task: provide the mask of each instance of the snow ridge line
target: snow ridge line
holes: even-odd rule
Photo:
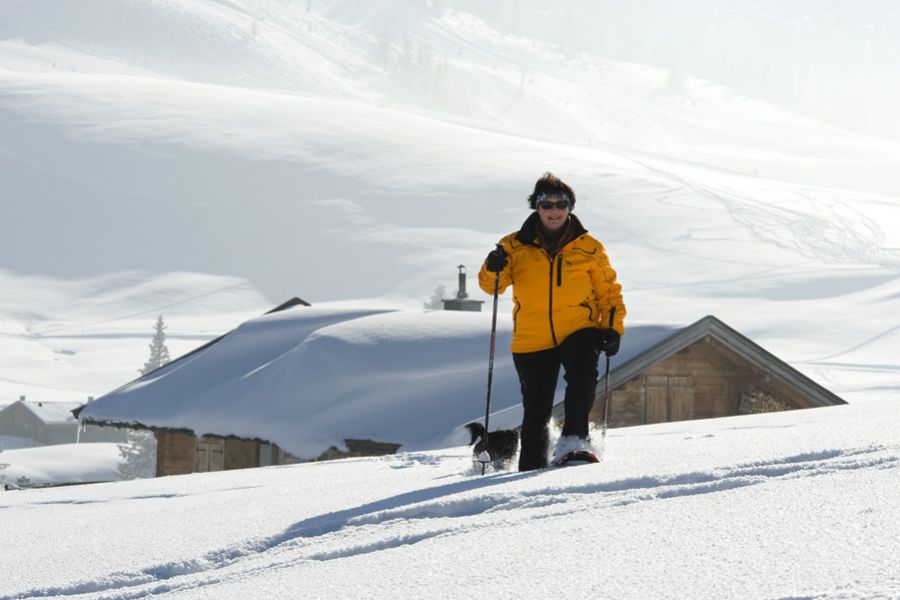
[[[434,502],[371,513],[349,521],[348,525],[356,527],[370,524],[429,519],[470,517],[481,514],[521,509],[541,508],[562,505],[563,510],[554,512],[560,515],[584,510],[583,506],[570,505],[584,496],[593,508],[631,505],[638,502],[710,493],[765,483],[772,480],[829,475],[837,472],[864,469],[900,468],[900,455],[884,446],[848,450],[828,450],[790,456],[771,461],[749,463],[712,471],[698,471],[674,475],[650,476],[562,487],[556,486],[518,492],[453,500],[444,498]]]
[[[139,598],[161,592],[159,587],[128,593],[129,589],[155,584],[179,577],[224,569],[243,559],[251,559],[270,551],[285,547],[292,549],[315,543],[317,539],[343,530],[355,516],[387,509],[392,506],[418,503],[453,494],[504,483],[505,479],[495,476],[484,478],[469,478],[423,490],[415,490],[348,509],[315,516],[299,522],[277,535],[250,541],[227,548],[209,552],[196,559],[159,564],[136,571],[115,572],[95,580],[76,583],[72,585],[38,588],[10,595],[0,596],[0,600],[18,600],[26,598],[66,597],[87,594],[98,594],[120,590],[122,594],[104,595],[98,597],[112,599]],[[187,582],[181,585],[166,585],[165,591],[197,586],[196,583]],[[290,563],[311,561],[312,557],[285,561]],[[266,568],[272,568],[278,565],[270,562]],[[219,580],[209,580],[208,584],[214,584]],[[384,550],[391,546],[384,545]]]
[[[607,510],[644,502],[726,491],[777,480],[828,475],[848,470],[900,468],[900,454],[896,447],[872,446],[863,448],[805,453],[767,461],[739,464],[729,468],[570,485],[560,484],[515,492],[485,493],[488,488],[533,478],[555,471],[505,474],[480,478],[469,478],[423,490],[416,490],[356,507],[306,519],[276,535],[208,553],[197,559],[155,565],[136,572],[115,572],[92,581],[51,588],[39,588],[7,596],[0,596],[0,600],[75,596],[100,593],[99,598],[122,600],[141,598],[155,594],[205,586],[243,578],[260,570],[279,569],[314,561],[324,561],[373,553],[418,543],[442,535],[463,535],[474,528],[505,527],[521,522],[525,510],[530,518],[551,518],[587,510]],[[479,523],[459,525],[458,520],[480,515]]]

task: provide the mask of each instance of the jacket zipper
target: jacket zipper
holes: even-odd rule
[[[562,283],[562,273],[563,257],[561,253],[559,253],[557,261],[557,287],[561,287]]]
[[[550,268],[549,271],[549,315],[548,313],[552,341],[554,346],[558,345],[553,322],[553,258],[547,254]]]

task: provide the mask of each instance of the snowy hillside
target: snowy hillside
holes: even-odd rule
[[[900,597],[896,552],[900,539],[900,506],[895,499],[900,480],[900,406],[890,400],[829,408],[611,430],[604,464],[537,472],[476,474],[468,448],[67,488],[0,493],[0,565],[4,574],[0,598],[302,598],[457,598],[487,595],[498,598],[790,598],[867,599]]]
[[[388,296],[392,305],[419,307],[439,283],[452,287],[458,263],[474,271],[493,242],[522,223],[527,192],[538,175],[550,169],[575,185],[581,220],[605,243],[624,286],[630,320],[686,323],[713,313],[850,401],[891,395],[899,388],[895,300],[900,291],[900,141],[850,132],[792,109],[788,98],[769,93],[799,65],[815,67],[816,77],[796,76],[807,97],[835,90],[814,85],[831,77],[860,86],[849,97],[874,99],[857,107],[874,120],[894,86],[873,84],[894,55],[896,10],[874,2],[850,11],[836,5],[826,14],[812,5],[766,3],[749,12],[737,2],[697,3],[676,15],[657,2],[605,12],[566,1],[553,8],[504,2],[490,8],[462,0],[437,2],[318,0],[314,2],[110,1],[7,0],[0,5],[0,221],[13,224],[0,239],[0,263],[17,291],[0,302],[17,310],[32,303],[28,273],[91,283],[112,273],[217,273],[249,283],[252,311],[237,310],[245,318],[295,295],[315,303]],[[71,375],[23,376],[32,364],[52,365],[55,348],[4,366],[6,401],[48,385],[67,398],[93,395],[130,379],[145,347],[135,345],[127,361],[105,356],[114,371],[85,380]],[[669,52],[686,60],[668,65],[662,37],[674,21],[696,32],[696,47]],[[733,81],[740,71],[764,80],[763,65],[774,83],[754,97]],[[243,321],[229,317],[211,328],[179,325],[184,335],[210,338]],[[116,314],[153,313],[185,296],[170,294]],[[21,345],[24,320],[2,314],[4,332]],[[698,62],[711,42],[723,46],[716,65]],[[778,60],[791,38],[799,45],[791,61]],[[83,318],[62,310],[57,318],[74,324]],[[597,38],[583,35],[593,21]]]
[[[77,280],[61,280],[47,277],[23,276],[0,270],[0,345],[0,407],[13,402],[23,395],[30,401],[57,402],[85,402],[89,396],[97,397],[136,377],[147,358],[157,315],[165,315],[167,342],[172,356],[179,356],[272,307],[266,299],[246,281],[236,278],[191,273],[149,274],[145,272],[124,272]]]

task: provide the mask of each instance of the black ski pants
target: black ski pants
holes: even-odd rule
[[[564,368],[566,385],[564,400],[565,420],[562,435],[588,438],[588,425],[589,415],[596,393],[599,354],[596,345],[596,328],[586,328],[572,333],[558,346],[550,349],[528,353],[513,353],[514,363],[520,380],[524,411],[521,433],[521,448],[519,462],[519,472],[547,467],[548,461],[549,425],[560,367]]]

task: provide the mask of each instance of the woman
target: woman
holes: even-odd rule
[[[620,286],[601,243],[589,234],[574,214],[575,194],[572,188],[549,172],[536,182],[528,201],[533,212],[518,231],[504,237],[497,248],[489,254],[479,274],[479,286],[489,294],[493,294],[495,279],[499,273],[499,293],[512,285],[514,306],[511,349],[521,385],[524,411],[521,433],[520,471],[544,468],[548,462],[548,429],[560,367],[565,371],[565,421],[558,450],[589,449],[588,416],[595,397],[598,374],[597,364],[601,351],[611,356],[617,352],[626,312]]]

